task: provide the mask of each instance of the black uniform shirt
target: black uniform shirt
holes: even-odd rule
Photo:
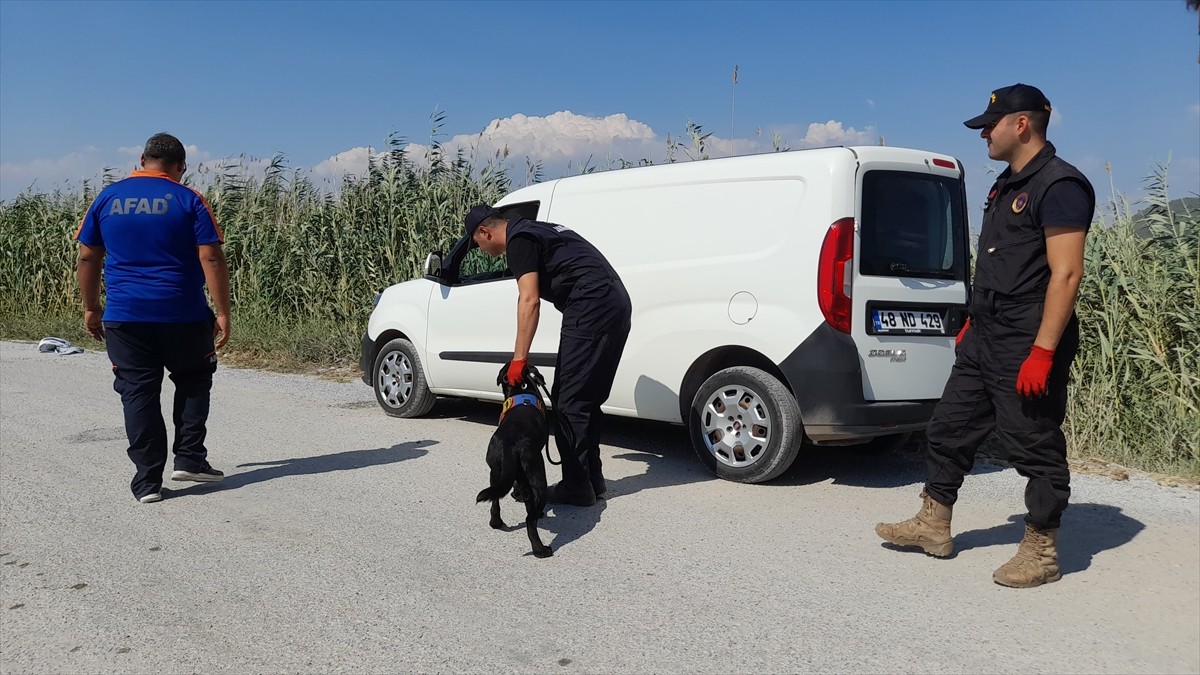
[[[1010,166],[1002,172],[989,192],[982,228],[978,242],[979,253],[975,269],[974,284],[976,288],[1030,302],[1042,300],[1051,274],[1047,260],[1044,228],[1058,226],[1088,229],[1094,210],[1094,192],[1086,177],[1074,167],[1057,157],[1054,146],[1048,143],[1019,173],[1014,174]]]
[[[539,296],[549,301],[561,312],[572,302],[593,307],[608,301],[595,292],[602,287],[619,287],[619,297],[613,300],[627,305],[625,293],[618,276],[606,259],[593,245],[565,226],[520,218],[510,221],[507,234],[507,255],[509,268],[517,278],[529,272],[539,272]]]
[[[1089,229],[1093,213],[1092,199],[1081,183],[1071,180],[1062,180],[1051,185],[1043,196],[1039,211],[1041,227],[1069,227]]]
[[[525,274],[531,272],[539,272],[539,248],[536,240],[529,237],[515,237],[507,241],[506,255],[509,268],[518,279]]]

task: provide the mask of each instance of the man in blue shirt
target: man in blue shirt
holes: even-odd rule
[[[129,445],[128,454],[137,469],[131,485],[134,496],[142,503],[160,502],[167,454],[167,435],[159,398],[165,367],[175,385],[174,410],[174,481],[217,482],[225,476],[208,464],[205,442],[212,379],[217,363],[216,351],[227,342],[231,330],[228,268],[221,246],[223,238],[210,207],[199,193],[179,183],[186,170],[186,152],[180,140],[162,132],[148,139],[141,159],[142,169],[103,190],[88,210],[75,237],[80,243],[77,276],[83,298],[85,331],[96,340],[105,340],[115,379],[114,388],[121,396]],[[102,308],[99,298],[102,262],[108,303]],[[206,282],[216,310],[215,317],[203,293]]]

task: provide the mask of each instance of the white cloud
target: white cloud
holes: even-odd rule
[[[636,163],[643,159],[658,163],[667,160],[668,138],[680,148],[673,154],[676,160],[684,161],[696,155],[692,139],[682,130],[661,135],[649,126],[620,113],[600,118],[560,111],[544,117],[518,115],[493,121],[479,134],[456,136],[442,144],[444,157],[453,159],[459,152],[478,164],[494,158],[504,161],[510,166],[522,166],[526,158],[542,162],[545,175],[550,177],[578,171],[587,165],[605,168],[619,164],[619,160]],[[831,120],[802,127],[791,125],[756,130],[754,137],[731,140],[712,133],[705,141],[706,153],[711,157],[768,152],[773,149],[776,133],[781,147],[800,148],[835,145],[875,144],[877,137],[873,126],[860,130],[845,127],[841,122]],[[427,164],[430,147],[411,143],[406,149],[407,157],[418,164]]]
[[[452,158],[461,152],[466,157],[481,163],[491,158],[529,158],[542,161],[546,165],[582,164],[590,159],[604,164],[622,158],[632,161],[648,157],[665,144],[647,124],[630,119],[626,114],[615,114],[604,117],[592,117],[575,114],[569,111],[560,111],[544,117],[517,114],[507,118],[492,120],[480,134],[458,135],[442,143],[444,157]],[[408,157],[416,163],[427,162],[430,149],[427,145],[411,144],[406,149]]]
[[[85,180],[93,180],[98,179],[106,165],[113,166],[114,162],[105,162],[97,147],[88,147],[54,159],[38,159],[24,163],[7,162],[0,164],[0,198],[7,199],[31,187],[38,191],[49,191],[56,188],[69,189],[77,187]]]
[[[845,128],[841,122],[831,120],[823,124],[819,123],[813,123],[808,126],[806,135],[798,142],[803,147],[818,147],[834,145],[860,145],[873,143],[875,139],[875,132],[871,126],[861,131],[851,128]]]
[[[1063,117],[1060,108],[1056,107],[1052,107],[1049,123],[1049,127],[1060,127],[1063,121]]]
[[[366,173],[370,158],[379,156],[372,147],[356,147],[334,155],[314,166],[311,171],[313,176],[322,179],[326,179],[336,183],[346,174],[361,175]]]
[[[79,188],[85,180],[99,185],[106,170],[118,177],[123,177],[138,167],[143,146],[120,146],[110,151],[102,151],[93,145],[60,157],[49,159],[36,159],[26,162],[7,162],[0,164],[0,199],[10,199],[30,187],[39,193],[56,189],[70,190]],[[211,153],[193,145],[186,146],[190,172],[203,175],[214,169],[241,165],[240,171],[262,170],[270,161],[244,158],[233,160],[216,159]]]
[[[874,108],[876,107],[876,103],[874,100],[870,99],[866,99],[866,105],[870,108]]]
[[[1190,105],[1188,109],[1189,115],[1193,118],[1200,118],[1200,102]]]
[[[189,165],[197,165],[201,163],[211,163],[215,158],[208,152],[200,150],[198,146],[194,145],[185,145],[184,147]],[[131,158],[135,164],[139,161],[143,152],[144,146],[140,145],[136,146],[121,146],[117,148],[117,153],[124,156]]]
[[[450,161],[460,154],[480,167],[495,158],[510,169],[510,175],[519,183],[528,162],[540,162],[544,178],[553,178],[580,172],[586,167],[605,169],[619,167],[622,161],[635,164],[645,160],[658,164],[667,161],[669,142],[675,145],[674,160],[685,161],[696,156],[694,143],[683,128],[660,132],[622,113],[596,117],[561,111],[545,116],[516,115],[493,120],[479,133],[457,135],[442,143],[443,156]],[[859,130],[834,119],[821,123],[757,128],[750,137],[733,140],[712,133],[707,137],[705,151],[710,158],[772,151],[778,138],[779,147],[795,149],[820,146],[876,144],[878,137],[873,126]],[[104,154],[92,147],[55,160],[39,160],[23,164],[3,164],[1,198],[9,198],[36,181],[37,188],[44,190],[67,181],[98,177],[105,166],[119,167],[121,173],[136,167],[142,146],[122,146]],[[194,145],[186,146],[189,162],[198,184],[203,185],[213,173],[259,175],[271,160],[242,156],[218,158]],[[336,153],[306,170],[316,179],[337,187],[344,175],[362,175],[367,169],[369,158],[382,154],[370,146],[358,146]],[[406,147],[406,157],[416,165],[428,165],[431,150],[427,145],[411,144]]]

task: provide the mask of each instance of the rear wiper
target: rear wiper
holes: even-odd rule
[[[890,271],[894,273],[905,273],[911,275],[919,275],[925,277],[952,279],[957,276],[953,270],[912,268],[904,263],[891,263],[889,266]]]

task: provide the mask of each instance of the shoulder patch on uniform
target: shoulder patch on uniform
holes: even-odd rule
[[[1012,203],[1012,211],[1019,214],[1024,210],[1028,203],[1029,197],[1028,192],[1022,192],[1016,196]]]

